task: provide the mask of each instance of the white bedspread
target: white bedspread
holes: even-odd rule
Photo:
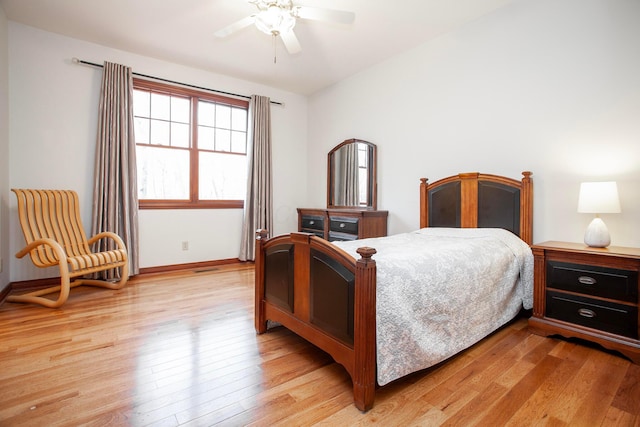
[[[533,255],[528,245],[510,232],[500,229],[425,228],[417,231],[385,237],[334,243],[358,259],[357,248],[367,245],[376,249],[377,283],[377,379],[380,386],[411,373],[434,365],[471,346],[513,318],[521,308],[530,309],[533,304]]]

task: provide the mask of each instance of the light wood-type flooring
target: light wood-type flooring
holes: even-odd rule
[[[561,426],[640,425],[640,367],[617,355],[586,345],[555,338],[544,338],[527,333],[526,318],[518,320],[441,365],[407,377],[377,390],[374,408],[364,415],[352,405],[352,384],[344,369],[320,350],[282,328],[257,337],[253,327],[253,267],[249,265],[224,266],[204,271],[151,275],[132,280],[124,289],[117,291],[85,287],[74,290],[68,302],[60,310],[5,302],[0,308],[0,426],[242,426],[372,425],[391,426],[479,425],[484,426]]]

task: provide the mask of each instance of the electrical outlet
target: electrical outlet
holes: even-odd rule
[[[182,244],[182,249],[183,251],[187,251],[189,248],[188,241],[183,241]]]

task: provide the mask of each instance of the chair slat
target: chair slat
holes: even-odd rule
[[[76,192],[68,194],[70,207],[67,211],[68,220],[71,226],[72,232],[72,243],[79,254],[84,255],[91,253],[89,246],[88,248],[87,240],[84,229],[82,225],[80,216],[79,201]]]
[[[42,218],[42,224],[40,238],[45,237],[52,238],[58,242],[58,237],[55,231],[55,225],[51,219],[51,208],[53,207],[50,201],[50,197],[45,190],[30,190],[34,198],[40,199],[41,207],[38,209]],[[50,254],[51,260],[57,258],[51,247],[47,247],[47,250]]]
[[[38,239],[45,238],[51,238],[57,241],[54,234],[52,234],[50,229],[47,227],[48,209],[50,205],[46,192],[43,191],[29,190],[28,193],[34,200],[34,210],[33,215],[41,224],[38,228],[37,233]],[[39,250],[42,255],[43,262],[45,259],[49,265],[55,265],[59,262],[58,257],[50,246],[40,246]]]

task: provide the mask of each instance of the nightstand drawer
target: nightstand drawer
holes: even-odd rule
[[[553,318],[599,330],[638,339],[638,312],[636,307],[597,300],[558,292],[548,291],[546,299],[546,317]]]
[[[547,261],[547,287],[607,298],[637,303],[638,279],[637,272],[633,271],[554,261]]]
[[[330,217],[330,230],[336,232],[353,234],[357,236],[358,234],[358,218],[334,217]]]
[[[317,230],[324,231],[324,216],[306,215],[302,215],[301,220],[301,228],[306,229]],[[322,235],[319,236],[322,237]]]

